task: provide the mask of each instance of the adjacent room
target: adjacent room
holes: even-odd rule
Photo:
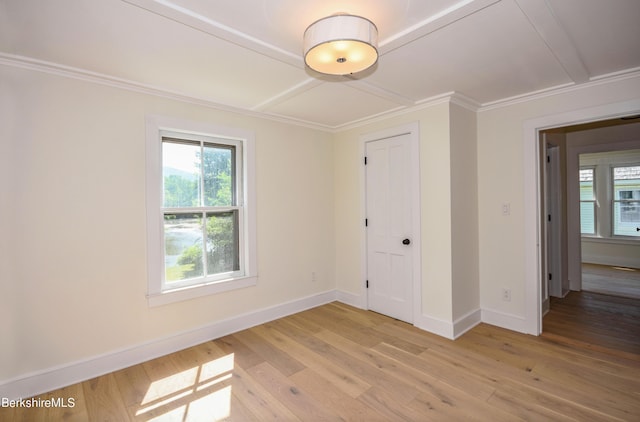
[[[640,413],[640,38],[640,2],[585,0],[326,0],[0,0],[0,392],[0,420],[634,420]]]

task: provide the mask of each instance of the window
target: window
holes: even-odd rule
[[[253,138],[252,133],[189,122],[178,122],[170,119],[151,117],[147,119],[147,204],[149,305],[158,305],[252,285],[256,283],[255,246],[255,228],[253,168]]]
[[[581,233],[584,235],[596,235],[596,200],[594,180],[594,168],[581,168],[579,172],[580,188],[580,217]]]
[[[640,166],[616,166],[612,168],[613,176],[613,199],[612,203],[613,229],[613,234],[619,236],[640,236]]]

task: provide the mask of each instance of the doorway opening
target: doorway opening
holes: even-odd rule
[[[628,327],[619,332],[598,322],[629,314],[629,310],[640,305],[640,118],[619,118],[547,129],[539,132],[538,146],[540,154],[539,178],[540,260],[540,332],[544,335],[579,341],[607,343],[606,348],[629,342],[624,340]],[[588,305],[599,302],[597,319],[590,318],[595,311]],[[632,317],[627,323],[639,328]]]

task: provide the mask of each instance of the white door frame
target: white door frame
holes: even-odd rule
[[[552,278],[550,281],[548,276],[543,278],[547,281],[547,296],[563,297],[562,240],[562,230],[563,230],[561,209],[562,197],[561,195],[560,160],[559,146],[550,147],[546,145],[541,146],[546,149],[545,157],[550,157],[545,167],[546,195],[546,214],[551,216],[551,221],[547,218],[543,220],[545,227],[547,251],[547,274],[552,274]]]
[[[525,121],[523,126],[524,154],[524,217],[525,243],[524,247],[525,259],[525,330],[527,334],[538,335],[542,332],[541,287],[543,260],[541,253],[540,242],[544,239],[540,222],[541,201],[540,170],[540,147],[539,136],[541,131],[549,129],[640,114],[640,99],[566,112]],[[571,249],[568,255],[572,256]]]
[[[367,275],[367,236],[365,224],[366,214],[366,170],[364,162],[366,143],[372,141],[403,135],[409,135],[411,140],[411,179],[416,182],[412,184],[412,202],[411,206],[412,220],[412,227],[415,234],[412,238],[412,264],[413,322],[419,321],[422,314],[422,287],[421,264],[422,260],[421,253],[421,205],[420,182],[420,167],[419,146],[420,142],[419,123],[414,122],[408,124],[361,135],[359,142],[359,155],[362,159],[360,168],[361,216],[361,237],[360,241],[361,247],[361,296],[365,309],[369,309],[367,289],[366,285]]]

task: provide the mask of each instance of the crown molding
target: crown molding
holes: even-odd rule
[[[154,96],[201,106],[221,111],[244,115],[250,117],[264,119],[308,128],[332,133],[333,128],[329,126],[294,118],[236,107],[216,102],[206,98],[192,96],[158,87],[86,70],[63,65],[22,56],[13,55],[0,52],[0,65],[30,70],[83,81],[87,82]]]
[[[479,107],[478,112],[482,112],[510,106],[513,105],[566,93],[582,90],[597,86],[640,77],[640,67],[639,67],[590,78],[589,82],[579,84],[573,83],[562,84],[553,87],[490,102],[484,103]]]
[[[449,92],[434,96],[418,101],[412,107],[401,106],[393,109],[360,119],[341,125],[334,127],[335,132],[339,132],[352,129],[391,118],[400,116],[445,103],[453,103],[471,111],[477,111],[479,106],[478,102],[460,93],[454,92]]]

